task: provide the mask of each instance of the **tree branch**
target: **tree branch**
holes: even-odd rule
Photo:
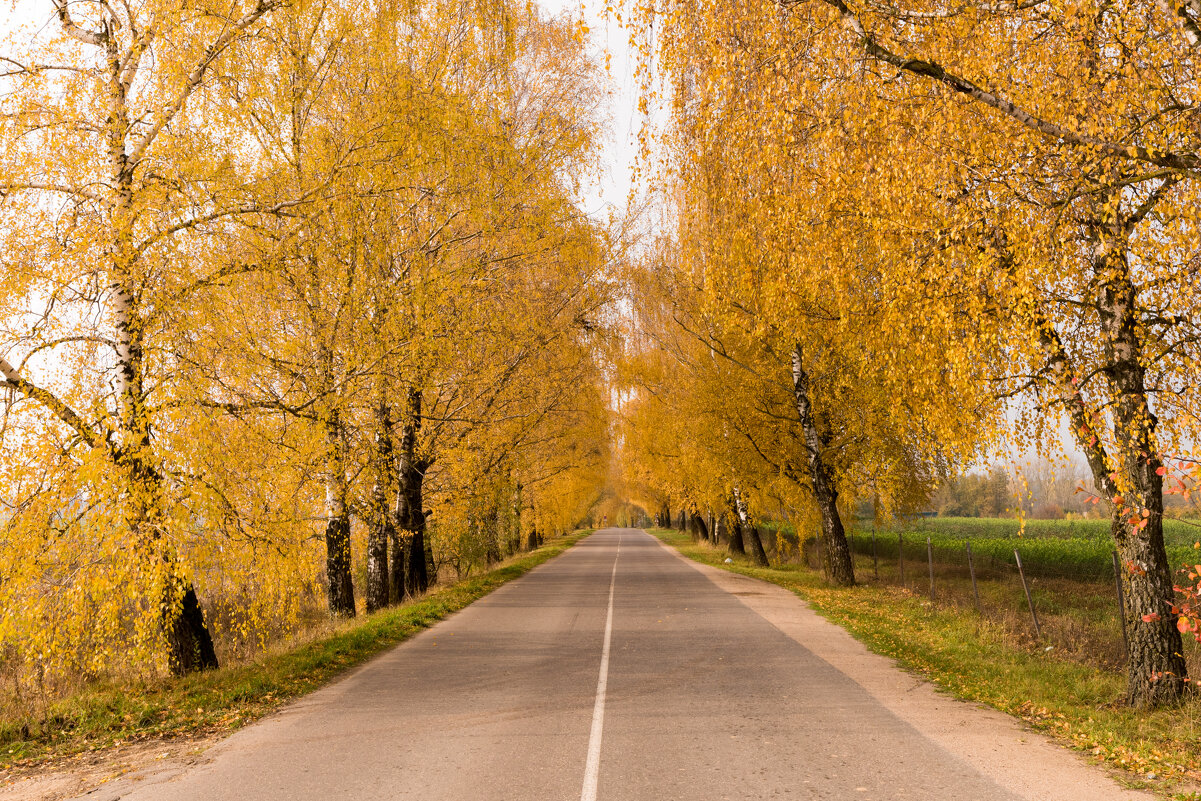
[[[6,359],[0,357],[0,374],[4,379],[4,386],[11,388],[27,397],[40,403],[63,422],[73,429],[89,446],[96,447],[103,444],[102,440],[87,422],[64,402],[51,392],[34,384],[21,376]]]
[[[95,46],[101,46],[109,40],[109,33],[107,29],[97,32],[89,31],[76,24],[69,12],[67,0],[53,0],[57,15],[65,33],[83,43]]]
[[[261,17],[281,4],[282,0],[260,0],[251,11],[229,27],[214,41],[206,49],[203,56],[187,76],[183,87],[174,100],[165,106],[150,127],[135,144],[129,153],[128,160],[131,165],[139,163],[147,150],[161,131],[169,124],[182,109],[190,96],[201,83],[212,65],[237,36],[251,26]],[[62,3],[61,8],[65,9],[65,0],[55,0],[56,4]]]
[[[984,89],[968,79],[951,72],[935,61],[907,57],[891,51],[880,43],[877,37],[865,29],[860,19],[843,0],[821,0],[839,13],[845,25],[859,41],[868,56],[904,71],[931,79],[998,111],[1027,128],[1053,139],[1077,146],[1094,148],[1112,155],[1120,156],[1175,170],[1186,171],[1201,171],[1201,158],[1195,154],[1171,152],[1163,149],[1117,143],[1078,133],[1029,112],[1003,97]],[[776,0],[787,9],[800,0]]]

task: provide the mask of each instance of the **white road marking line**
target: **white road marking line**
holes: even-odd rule
[[[620,553],[621,537],[619,534],[617,553],[614,560],[609,591],[608,606],[602,655],[585,770],[581,801],[596,801],[602,738],[613,619],[613,607],[617,566]]]

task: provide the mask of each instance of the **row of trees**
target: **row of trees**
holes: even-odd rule
[[[0,71],[0,363],[5,391],[0,470],[0,647],[15,676],[94,676],[124,665],[182,673],[217,665],[218,653],[252,649],[270,634],[292,629],[323,600],[335,617],[373,610],[426,590],[440,563],[467,571],[582,520],[606,475],[608,413],[598,365],[606,340],[608,235],[573,206],[574,184],[594,157],[600,84],[572,23],[505,0],[351,3],[334,0],[232,0],[216,5],[160,0],[72,5],[54,0],[54,18],[10,37]]]
[[[664,500],[697,513],[746,503],[753,513],[782,502],[806,511],[823,534],[830,575],[841,584],[854,581],[840,514],[850,496],[878,498],[884,510],[904,507],[944,475],[1003,451],[1056,450],[1063,420],[1088,464],[1096,500],[1108,511],[1125,583],[1130,650],[1128,700],[1137,707],[1172,702],[1188,687],[1179,634],[1191,618],[1178,619],[1162,533],[1165,480],[1185,489],[1199,431],[1198,220],[1198,49],[1201,45],[1201,9],[1195,3],[1003,2],[768,0],[735,4],[693,1],[637,5],[646,59],[671,97],[671,123],[660,141],[661,172],[675,230],[634,277],[633,302],[640,335],[630,359],[626,442],[647,454],[631,467],[651,509]]]

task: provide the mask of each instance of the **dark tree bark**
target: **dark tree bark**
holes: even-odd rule
[[[371,612],[384,608],[389,604],[391,588],[389,569],[389,544],[394,539],[395,528],[389,514],[390,510],[385,506],[385,514],[381,521],[373,520],[368,531],[367,558],[366,611]]]
[[[740,555],[746,555],[746,550],[744,540],[744,534],[743,527],[736,514],[731,516],[729,527],[729,542],[728,549],[731,554]]]
[[[116,451],[116,463],[129,472],[132,486],[141,487],[141,492],[130,495],[133,505],[128,518],[133,542],[144,551],[147,559],[158,559],[164,563],[164,582],[161,586],[162,623],[167,645],[168,669],[175,676],[217,668],[218,662],[213,641],[192,582],[184,578],[179,561],[173,551],[165,547],[159,521],[164,504],[161,474],[141,456],[149,452],[148,431],[142,447],[132,452],[120,449]]]
[[[523,487],[520,482],[516,482],[514,490],[513,514],[513,518],[511,526],[512,536],[515,545],[514,550],[515,552],[525,548],[532,550],[534,546],[528,545],[529,541],[522,536],[523,527],[522,523],[523,501]]]
[[[1101,286],[1099,308],[1108,368],[1104,372],[1110,388],[1116,445],[1115,466],[1120,472],[1129,496],[1124,505],[1111,501],[1112,533],[1124,569],[1129,650],[1127,699],[1132,706],[1151,707],[1178,701],[1188,684],[1181,636],[1171,604],[1175,597],[1173,577],[1163,538],[1163,479],[1159,472],[1162,465],[1154,433],[1158,421],[1148,404],[1145,367],[1140,360],[1142,345],[1137,318],[1136,292],[1131,280],[1124,249],[1099,247],[1107,254],[1098,257],[1097,273],[1110,279]]]
[[[752,557],[757,565],[766,567],[770,564],[763,546],[758,529],[751,524],[746,505],[738,488],[736,486],[733,491],[733,510],[746,540],[750,543]]]
[[[486,510],[481,520],[477,523],[479,532],[486,545],[486,562],[490,566],[500,562],[502,558],[497,520],[497,513],[494,507]]]
[[[329,607],[331,614],[336,616],[353,617],[356,613],[351,567],[350,521],[345,514],[328,519],[325,536],[327,549],[326,558],[326,571],[328,583]]]
[[[408,546],[406,576],[406,595],[411,598],[419,596],[429,589],[431,572],[426,552],[425,533],[423,529],[419,531],[413,531],[408,539]]]
[[[389,578],[389,596],[391,604],[399,604],[404,600],[406,591],[406,572],[409,544],[406,538],[402,536],[401,529],[395,523],[390,537],[388,570]],[[399,511],[394,518],[399,522]]]
[[[166,623],[169,652],[169,670],[175,676],[219,667],[211,635],[207,627],[193,584],[187,582],[183,592],[182,603],[172,606],[172,611]]]
[[[748,524],[745,528],[747,538],[751,545],[751,553],[757,565],[767,567],[770,563],[761,539],[760,533],[756,526]]]
[[[811,381],[803,365],[803,352],[799,342],[792,353],[792,364],[794,396],[808,461],[809,474],[820,515],[824,565],[829,579],[838,585],[849,586],[855,583],[852,555],[837,506],[838,496],[832,468],[824,452],[829,445],[827,432],[822,431],[813,413],[810,395]]]
[[[429,589],[432,574],[425,534],[426,520],[424,509],[423,485],[426,472],[431,465],[430,461],[419,457],[417,451],[421,425],[422,405],[422,392],[410,388],[399,458],[398,476],[399,480],[397,524],[402,536],[407,542],[407,564],[404,573],[405,593],[407,597],[415,597]]]
[[[709,541],[709,532],[703,517],[698,514],[693,513],[691,516],[691,528],[694,541]]]
[[[374,463],[376,477],[372,492],[368,524],[366,607],[368,613],[386,607],[389,603],[391,587],[388,545],[395,539],[396,529],[389,498],[395,493],[396,473],[392,439],[392,420],[390,407],[381,399],[375,411],[376,429]]]
[[[326,549],[326,570],[329,609],[333,616],[353,617],[356,613],[352,574],[349,509],[347,503],[349,490],[347,483],[343,458],[343,434],[341,418],[337,411],[331,411],[325,421],[327,452],[327,461],[325,478],[327,523],[325,535]]]

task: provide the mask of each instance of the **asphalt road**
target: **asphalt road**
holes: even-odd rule
[[[729,590],[640,531],[608,529],[331,685],[232,737],[208,752],[206,761],[179,775],[158,777],[131,788],[113,786],[87,797],[157,801],[413,799],[424,801],[593,801],[668,801],[672,799],[912,799],[916,801],[1006,801],[1064,797],[1042,784],[1019,794],[982,760],[956,752],[955,738],[932,736],[852,678],[745,603],[758,590]],[[813,617],[797,600],[772,596],[789,615],[794,607]],[[1114,794],[1089,792],[1092,799],[1128,797],[1101,777]]]

